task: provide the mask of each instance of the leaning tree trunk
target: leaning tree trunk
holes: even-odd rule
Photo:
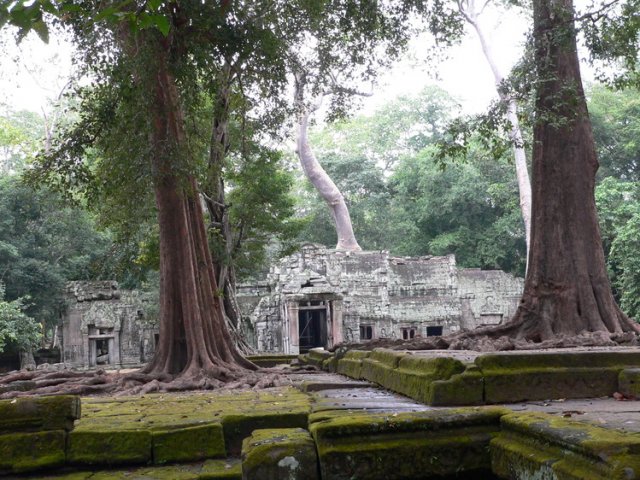
[[[300,114],[298,124],[297,147],[296,152],[300,160],[304,173],[330,208],[336,229],[337,239],[336,249],[355,251],[361,250],[354,234],[350,215],[343,195],[317,160],[311,148],[308,138],[308,123],[311,112],[300,105],[303,110]]]
[[[176,159],[187,151],[181,106],[175,80],[167,66],[168,52],[161,47],[156,62],[154,94],[152,145],[156,200],[160,233],[160,329],[159,342],[153,359],[145,369],[146,373],[165,373],[191,377],[204,374],[222,380],[233,378],[234,373],[245,368],[254,369],[253,365],[242,357],[235,347],[225,323],[220,297],[214,295],[217,285],[205,230],[202,207],[197,194],[197,186],[194,177],[178,178],[175,169]]]
[[[574,335],[583,331],[615,333],[640,330],[616,305],[607,275],[594,198],[595,176],[598,165],[591,126],[581,81],[573,20],[572,0],[534,0],[534,36],[537,73],[536,114],[533,155],[533,199],[532,244],[524,291],[520,306],[511,325],[517,337],[535,341],[550,339],[557,335]]]
[[[531,217],[532,193],[523,138],[519,123],[517,103],[514,98],[505,94],[501,87],[504,77],[497,64],[490,44],[479,21],[479,17],[474,0],[469,0],[464,4],[459,0],[458,5],[460,11],[467,21],[474,29],[478,36],[484,56],[492,71],[496,87],[501,100],[506,104],[507,110],[506,114],[511,126],[510,135],[513,146],[516,174],[519,192],[520,208],[525,228],[525,234],[528,262],[530,247]]]

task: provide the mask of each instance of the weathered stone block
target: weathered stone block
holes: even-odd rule
[[[434,406],[449,406],[480,405],[484,403],[484,380],[482,375],[476,366],[468,366],[464,372],[454,375],[449,379],[432,381],[430,395],[425,403]]]
[[[144,430],[74,430],[69,436],[69,442],[67,454],[68,461],[73,464],[98,465],[141,464],[149,463],[152,458],[152,442],[151,432]]]
[[[462,373],[466,367],[461,362],[452,358],[426,358],[407,355],[400,357],[396,370],[388,372],[384,380],[383,386],[391,390],[405,395],[423,403],[430,403],[432,395],[432,385],[435,380],[447,380],[455,374]]]
[[[640,368],[633,368],[631,369],[625,369],[620,372],[618,378],[618,391],[629,397],[633,397],[640,398]]]
[[[72,430],[76,419],[80,418],[81,410],[79,397],[71,396],[49,396],[47,397],[28,397],[11,400],[0,400],[0,433],[7,432],[53,430]]]
[[[157,464],[172,462],[186,462],[209,458],[220,458],[226,455],[222,423],[210,423],[204,425],[152,431],[152,440],[153,462]]]
[[[62,430],[28,433],[12,433],[0,435],[0,474],[29,472],[47,468],[51,468],[63,465],[65,461],[65,438],[66,432]]]
[[[357,478],[375,478],[394,479],[452,475],[462,471],[469,474],[476,472],[480,475],[490,469],[489,442],[498,431],[500,418],[507,410],[495,408],[476,407],[411,413],[338,415],[332,418],[325,415],[311,423],[310,430],[316,442],[319,457],[322,480],[339,480]]]
[[[308,351],[307,357],[307,363],[315,366],[319,368],[323,368],[323,363],[324,361],[333,357],[332,353],[327,351],[322,348],[313,348]]]
[[[318,462],[315,444],[307,429],[291,429],[256,430],[242,442],[242,480],[319,480],[318,467]]]
[[[376,348],[371,352],[369,356],[363,359],[362,364],[362,378],[379,384],[386,387],[389,380],[390,373],[397,368],[401,358],[407,355],[392,350],[380,348]]]
[[[232,455],[240,453],[243,440],[250,435],[253,430],[262,429],[293,428],[307,428],[309,409],[299,410],[301,409],[288,409],[284,412],[277,412],[272,414],[262,413],[258,413],[252,414],[248,412],[241,415],[226,415],[223,420],[223,425],[226,449],[228,454]]]
[[[618,387],[618,373],[627,366],[640,365],[640,353],[628,352],[563,352],[561,353],[529,353],[484,355],[477,358],[475,362],[484,377],[485,398],[486,403],[498,403],[557,398],[574,398],[608,396],[614,393]]]
[[[344,357],[338,360],[337,368],[337,372],[355,379],[362,379],[362,363],[364,359],[368,357],[370,353],[369,351],[353,350],[349,350],[344,356]]]
[[[521,480],[533,478],[567,480],[592,480],[631,479],[640,477],[640,440],[637,436],[609,430],[603,428],[535,412],[507,414],[501,418],[502,430],[491,442],[492,470],[502,478]]]

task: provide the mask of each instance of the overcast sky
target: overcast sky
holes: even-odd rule
[[[426,66],[422,60],[430,45],[428,38],[417,39],[413,42],[410,55],[401,61],[391,70],[381,75],[373,96],[364,100],[363,113],[371,113],[379,105],[396,96],[416,93],[428,84],[437,84],[454,96],[461,104],[464,111],[471,113],[483,111],[496,95],[492,74],[485,60],[475,33],[468,29],[467,34],[459,46],[452,47],[447,52],[449,58],[435,65]],[[35,35],[30,35],[17,49],[4,32],[4,41],[0,47],[6,53],[0,57],[0,101],[16,109],[27,109],[40,112],[46,107],[49,100],[57,96],[65,82],[71,67],[70,55],[71,47],[60,38],[53,37],[48,45],[43,44]],[[488,10],[481,18],[490,39],[501,70],[506,75],[521,54],[529,20],[514,14],[502,15]]]

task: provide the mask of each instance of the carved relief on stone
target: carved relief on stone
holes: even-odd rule
[[[81,329],[82,333],[88,333],[88,328],[91,325],[99,329],[111,329],[118,332],[121,328],[122,317],[119,310],[110,304],[102,302],[94,302],[89,309],[83,316],[82,320]]]

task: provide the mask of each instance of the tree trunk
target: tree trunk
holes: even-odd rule
[[[212,224],[219,231],[219,237],[216,241],[221,244],[221,250],[213,253],[214,270],[218,284],[222,286],[223,310],[231,335],[240,351],[246,354],[251,353],[252,349],[243,337],[240,329],[241,317],[240,310],[236,298],[235,270],[233,264],[234,250],[237,243],[233,237],[225,197],[223,172],[225,159],[229,149],[230,143],[228,127],[231,92],[231,68],[227,62],[223,68],[214,103],[213,120],[205,200]]]
[[[176,173],[176,161],[187,152],[181,107],[175,80],[167,66],[168,52],[160,47],[155,66],[154,106],[151,115],[153,123],[152,145],[155,180],[155,191],[160,233],[160,338],[154,358],[144,371],[155,374],[179,374],[186,377],[204,375],[225,381],[234,377],[234,372],[256,368],[241,356],[235,347],[225,323],[221,299],[215,295],[217,285],[205,230],[202,208],[195,179],[191,176],[179,178]]]
[[[512,97],[505,95],[501,88],[504,77],[497,64],[490,44],[479,22],[479,14],[476,9],[474,0],[468,0],[464,5],[459,1],[458,6],[461,13],[477,33],[484,55],[492,71],[498,94],[507,107],[507,118],[511,125],[510,137],[513,144],[513,149],[519,193],[521,214],[524,222],[528,262],[530,248],[531,214],[532,196],[531,185],[523,142],[523,138],[518,119],[518,109],[516,101]]]
[[[299,101],[299,108],[304,109],[300,115],[298,123],[297,148],[296,152],[300,160],[304,173],[330,208],[336,228],[337,238],[336,249],[355,251],[362,250],[355,237],[349,212],[343,195],[317,160],[308,141],[308,123],[311,111],[307,109]]]
[[[574,335],[584,331],[617,333],[640,330],[616,305],[607,276],[594,199],[595,176],[598,165],[591,126],[581,81],[573,20],[572,0],[534,0],[534,34],[537,75],[536,110],[533,156],[533,200],[532,241],[527,275],[521,304],[510,326],[516,338],[543,341],[558,335]]]

